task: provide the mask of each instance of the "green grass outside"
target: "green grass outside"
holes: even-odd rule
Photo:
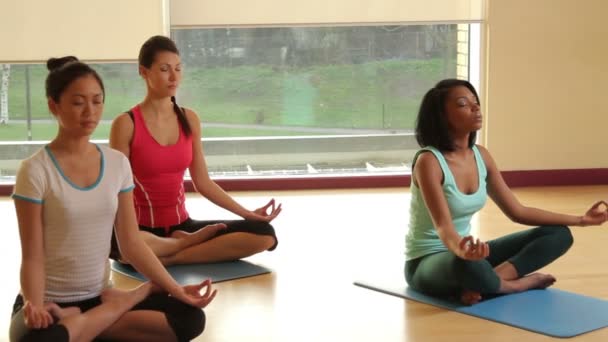
[[[445,75],[445,70],[451,69],[444,65],[442,59],[425,60],[391,60],[358,64],[318,66],[309,68],[283,69],[273,66],[242,66],[227,68],[185,68],[184,78],[178,96],[179,105],[191,108],[199,114],[203,123],[217,123],[283,125],[309,127],[376,129],[411,129],[414,124],[417,109],[424,92],[441,79],[452,75]],[[138,74],[136,64],[94,65],[104,80],[106,91],[104,119],[112,119],[143,99],[145,91],[144,84]],[[9,119],[26,119],[25,65],[12,65],[9,92]],[[52,119],[47,107],[44,91],[44,80],[47,74],[46,68],[41,65],[29,66],[30,75],[31,113],[33,119]],[[235,136],[288,135],[311,134],[304,132],[299,132],[234,128],[206,128],[205,136]],[[8,127],[0,126],[0,140],[26,140],[25,125],[12,125]],[[33,132],[35,140],[48,138],[54,136],[55,126],[36,122]],[[99,126],[94,138],[106,138],[108,132],[106,128]]]
[[[136,64],[110,64],[106,65],[93,65],[104,81],[106,96],[104,114],[108,118],[113,118],[131,107],[142,99],[145,93],[144,85],[137,73]],[[44,65],[29,65],[29,71],[30,97],[31,115],[33,119],[51,119],[52,117],[48,109],[45,93],[45,80],[48,73]],[[27,115],[25,65],[12,65],[9,84],[9,119],[26,119]]]
[[[0,140],[7,141],[23,141],[28,140],[27,126],[23,123],[10,123],[7,125],[0,125]],[[56,136],[57,130],[57,123],[38,123],[33,125],[32,126],[32,140],[42,140],[46,141],[51,140]],[[92,137],[94,139],[108,139],[110,127],[110,124],[100,124],[95,131]]]

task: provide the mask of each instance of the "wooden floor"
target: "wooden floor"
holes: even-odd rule
[[[404,238],[408,221],[409,189],[372,189],[368,190],[277,192],[271,194],[284,205],[284,212],[273,222],[280,238],[279,249],[248,259],[273,269],[271,274],[217,284],[218,297],[206,310],[208,323],[205,333],[195,341],[374,341],[381,342],[406,341],[547,341],[549,337],[359,288],[353,285],[353,281],[367,274],[389,274],[398,280],[402,279]],[[558,277],[557,288],[608,300],[608,253],[606,249],[608,238],[608,224],[604,227],[574,228],[575,244],[567,255],[545,269]],[[0,209],[4,230],[0,245],[2,253],[3,287],[0,296],[0,339],[6,338],[11,307],[19,286],[19,243],[13,204],[9,198],[0,198]],[[594,200],[608,198],[608,186],[584,187],[523,188],[514,190],[524,204],[581,215]],[[493,203],[489,203],[474,220],[474,233],[486,240],[523,228],[509,222]],[[187,204],[193,218],[228,218],[232,216],[199,197],[191,196]],[[269,193],[232,193],[245,207],[254,208],[264,203]],[[608,328],[570,339],[574,341],[608,341]],[[136,281],[114,274],[115,283],[122,288],[136,286]]]

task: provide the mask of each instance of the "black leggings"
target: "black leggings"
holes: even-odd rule
[[[165,294],[152,294],[129,311],[144,310],[159,311],[164,313],[169,325],[177,337],[178,341],[189,341],[202,333],[205,326],[205,316],[203,310],[191,306],[181,302],[176,299]],[[11,342],[40,342],[44,341],[61,342],[69,342],[69,334],[67,329],[64,325],[55,323],[44,329],[30,329],[25,325],[23,309],[24,303],[22,295],[18,295],[14,303],[10,328],[9,333]],[[95,297],[87,300],[69,303],[56,303],[61,307],[78,306],[83,313],[101,304],[101,297]],[[102,341],[100,338],[94,341]]]
[[[500,280],[493,268],[506,261],[510,262],[515,268],[520,278],[547,265],[565,253],[572,246],[573,238],[569,228],[565,226],[542,226],[511,234],[488,242],[490,249],[490,255],[484,260],[472,261],[461,259],[450,251],[441,252],[406,261],[405,266],[405,277],[410,287],[416,290],[432,295],[445,296],[458,295],[464,290],[470,290],[485,294],[496,294],[500,286]]]
[[[180,224],[169,227],[168,229],[143,226],[139,226],[140,230],[149,232],[160,237],[169,237],[175,231],[179,230],[192,233],[210,224],[223,223],[227,225],[226,229],[219,230],[213,238],[231,233],[242,232],[258,235],[272,236],[276,242],[267,250],[272,251],[278,246],[278,240],[274,229],[272,225],[266,222],[243,220],[194,220],[189,218]],[[113,232],[112,241],[112,245],[110,257],[115,260],[120,260],[120,253],[115,235]]]

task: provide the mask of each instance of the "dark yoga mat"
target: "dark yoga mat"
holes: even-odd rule
[[[167,267],[167,270],[179,284],[183,285],[199,283],[206,279],[211,279],[214,283],[269,273],[272,270],[241,260],[236,261],[204,264],[175,265]],[[138,272],[131,266],[112,261],[112,270],[129,277],[143,281],[147,280],[143,275]]]

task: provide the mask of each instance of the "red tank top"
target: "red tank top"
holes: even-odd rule
[[[139,225],[150,227],[161,227],[166,228],[170,226],[180,224],[189,217],[185,207],[185,193],[183,183],[183,177],[192,160],[192,137],[185,134],[180,126],[180,134],[177,143],[165,146],[161,145],[153,138],[145,124],[139,105],[132,109],[134,125],[134,131],[130,148],[130,161],[135,182],[134,198],[136,213]]]

